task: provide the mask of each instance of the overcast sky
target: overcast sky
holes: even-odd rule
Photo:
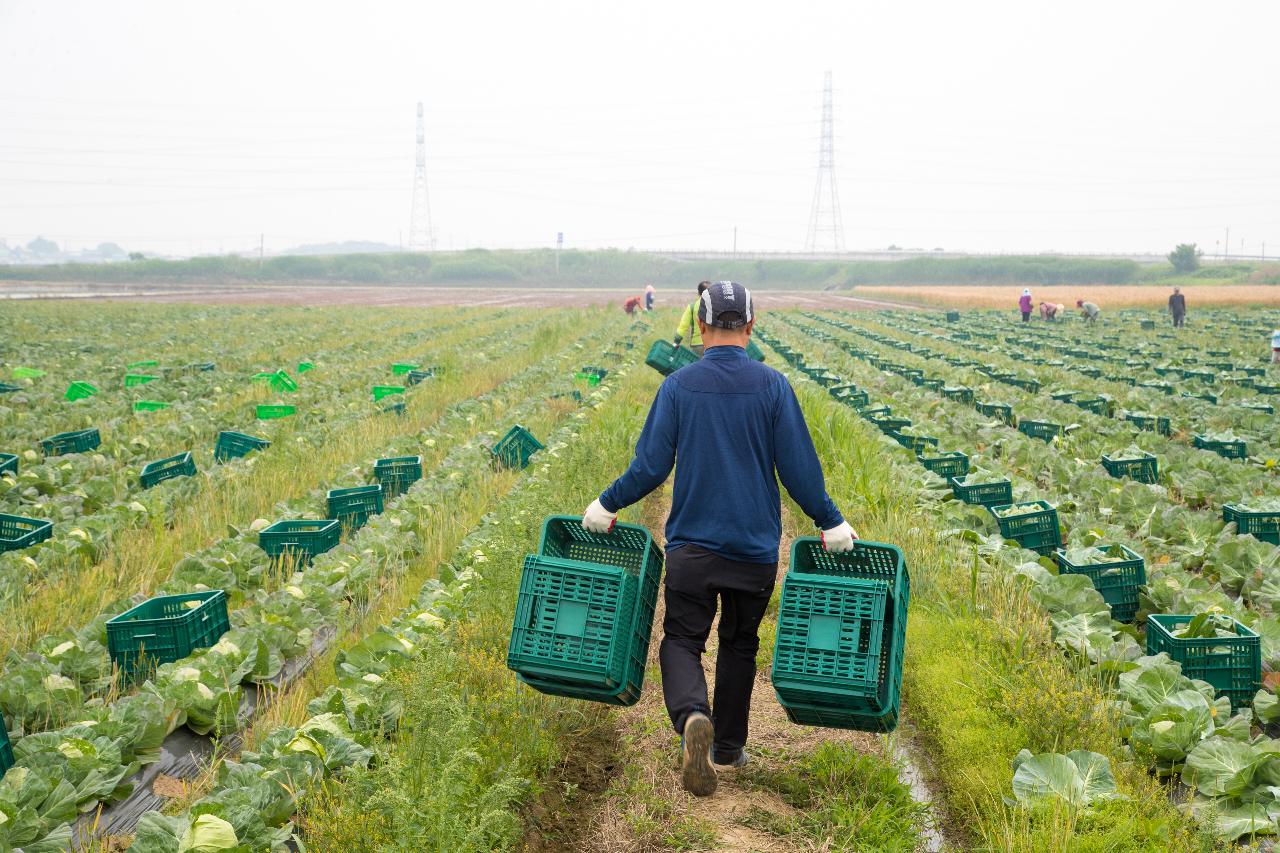
[[[735,225],[741,250],[798,250],[804,246],[817,168],[823,72],[834,72],[835,160],[847,248],[914,247],[980,251],[1165,252],[1177,241],[1195,241],[1212,253],[1230,227],[1231,252],[1280,254],[1280,2],[903,2],[385,3],[0,0],[0,236],[12,245],[42,234],[74,249],[107,240],[152,252],[256,251],[261,233],[268,252],[304,243],[352,239],[408,241],[416,101],[424,101],[431,209],[438,248],[550,246],[561,230],[567,247],[731,248]]]

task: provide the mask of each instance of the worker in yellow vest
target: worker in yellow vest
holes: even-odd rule
[[[704,349],[702,337],[697,321],[698,312],[702,295],[709,285],[710,281],[701,281],[697,286],[698,298],[688,305],[682,314],[675,333],[673,342],[677,347],[687,338],[687,347],[700,356]]]

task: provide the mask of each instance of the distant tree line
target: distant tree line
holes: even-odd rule
[[[473,250],[444,254],[405,253],[285,256],[261,259],[236,256],[214,256],[177,260],[148,259],[135,252],[127,263],[103,264],[0,265],[0,279],[108,282],[283,282],[294,281],[399,284],[455,284],[486,283],[516,285],[639,286],[646,284],[683,287],[702,279],[730,278],[752,284],[779,287],[844,289],[858,285],[934,284],[1124,284],[1163,279],[1175,270],[1186,275],[1186,245],[1169,254],[1172,266],[1144,266],[1130,260],[1045,256],[1005,256],[946,258],[923,257],[889,261],[721,260],[681,260],[633,251],[562,251],[558,265],[554,250],[510,251]],[[1193,274],[1198,277],[1246,277],[1254,268],[1213,266]],[[1190,245],[1193,260],[1198,266],[1199,254]]]

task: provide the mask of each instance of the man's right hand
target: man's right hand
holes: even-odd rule
[[[673,339],[673,346],[679,347],[681,343],[682,339],[682,335],[676,335]]]
[[[600,534],[607,534],[612,530],[616,522],[617,514],[609,511],[603,507],[598,498],[589,505],[584,514],[582,521],[583,528],[589,532]]]
[[[822,531],[822,540],[825,550],[832,553],[848,553],[854,549],[854,542],[859,538],[856,532],[846,521],[831,529]]]

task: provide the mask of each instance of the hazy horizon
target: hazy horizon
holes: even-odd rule
[[[1274,91],[1280,59],[1269,41],[1280,23],[1280,7],[1262,3],[1087,3],[1051,10],[1022,4],[809,4],[776,16],[772,5],[647,3],[642,12],[605,4],[374,5],[358,13],[339,3],[10,3],[0,5],[0,233],[13,246],[40,234],[72,250],[111,240],[130,250],[182,254],[268,249],[350,240],[408,242],[417,101],[425,103],[428,181],[438,249],[551,247],[561,231],[567,248],[716,249],[752,251],[803,249],[816,172],[823,72],[831,69],[835,85],[835,161],[847,249],[916,248],[979,252],[1164,252],[1184,240],[1214,254],[1229,227],[1232,253],[1280,255],[1280,176]]]

